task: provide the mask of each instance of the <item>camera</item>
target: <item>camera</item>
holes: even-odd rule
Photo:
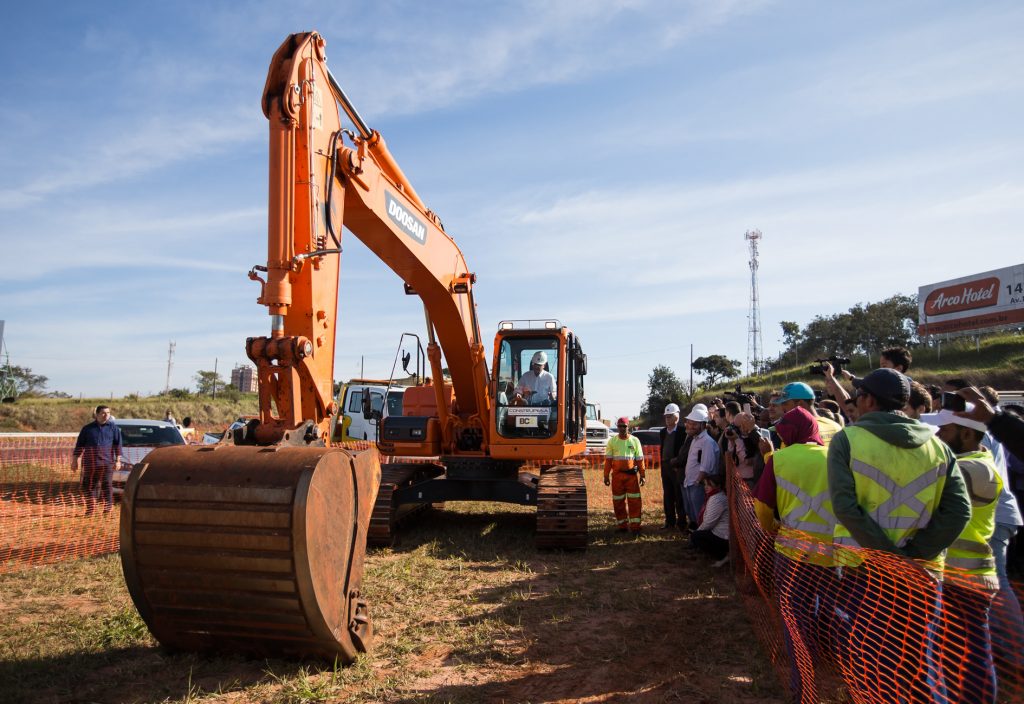
[[[845,367],[850,364],[850,358],[842,357],[834,355],[828,358],[820,359],[815,359],[816,364],[809,367],[809,373],[817,375],[824,375],[824,363],[830,363],[834,371],[834,375],[840,375]]]
[[[734,391],[728,391],[723,393],[723,396],[728,399],[736,402],[742,404],[751,402],[751,398],[748,393],[743,391],[741,385],[737,385]]]

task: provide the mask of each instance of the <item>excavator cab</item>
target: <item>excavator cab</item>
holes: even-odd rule
[[[545,461],[561,460],[580,452],[579,443],[585,442],[585,414],[583,380],[586,370],[586,357],[575,335],[556,320],[539,321],[502,321],[495,342],[492,387],[493,405],[491,443],[491,456],[499,458],[522,458]]]

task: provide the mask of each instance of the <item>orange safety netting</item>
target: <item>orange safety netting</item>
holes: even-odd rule
[[[765,531],[756,519],[750,489],[735,473],[730,479],[729,496],[733,542],[733,564],[739,592],[772,661],[795,702],[806,703],[837,699],[841,690],[855,703],[890,704],[896,702],[975,703],[1024,701],[1024,633],[1018,599],[1024,597],[1019,582],[1004,591],[991,590],[957,569],[948,568],[937,577],[918,564],[886,552],[833,546],[832,567],[784,556],[775,549],[775,535]],[[818,546],[808,534],[795,554],[812,552]]]
[[[81,470],[71,470],[71,457],[77,434],[0,435],[0,574],[32,566],[115,552],[119,549],[119,528],[120,506],[115,492],[114,508],[105,514],[99,501],[93,513],[86,515],[87,505],[81,483]],[[375,444],[366,440],[342,443],[346,449],[363,450]],[[403,462],[430,461],[425,458],[403,458]],[[381,456],[381,462],[388,462],[391,458]]]

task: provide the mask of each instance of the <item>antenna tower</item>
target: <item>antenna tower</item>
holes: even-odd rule
[[[13,401],[18,395],[17,388],[12,369],[10,367],[9,350],[5,357],[0,363],[0,402],[7,401]],[[4,344],[4,331],[5,321],[0,320],[0,355],[3,355],[6,348]]]
[[[166,381],[165,386],[165,394],[170,392],[170,383],[173,366],[173,360],[176,344],[174,341],[170,341],[169,344]]]
[[[749,266],[751,273],[750,294],[748,323],[747,375],[756,375],[761,373],[763,348],[757,274],[759,265],[758,260],[758,242],[763,238],[760,230],[747,230],[744,237],[749,244],[750,257]]]

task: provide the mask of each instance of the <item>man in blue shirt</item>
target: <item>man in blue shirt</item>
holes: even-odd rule
[[[112,477],[115,470],[119,468],[122,448],[121,430],[112,421],[109,406],[101,405],[95,408],[95,420],[81,428],[72,456],[71,463],[72,472],[77,470],[79,457],[81,457],[81,484],[85,498],[87,517],[93,513],[97,497],[104,503],[104,514],[108,514],[113,507]]]

